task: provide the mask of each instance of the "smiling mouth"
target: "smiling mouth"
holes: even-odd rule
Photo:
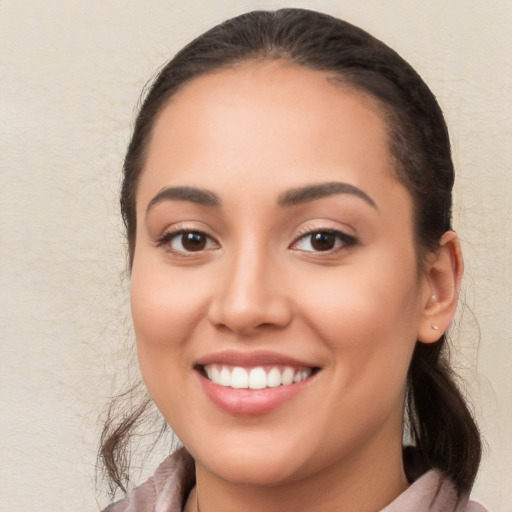
[[[282,386],[290,386],[306,380],[319,370],[318,368],[308,367],[302,367],[280,366],[276,365],[268,366],[259,366],[248,368],[240,366],[234,366],[218,364],[208,364],[198,367],[203,376],[213,383],[226,388],[259,390],[269,388],[276,388]]]

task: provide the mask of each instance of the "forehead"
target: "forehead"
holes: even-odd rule
[[[349,181],[356,186],[371,182],[378,174],[389,179],[394,175],[387,143],[386,127],[376,101],[344,84],[328,73],[309,69],[282,61],[253,61],[196,78],[176,93],[160,114],[154,127],[140,184],[154,193],[163,186],[162,175],[167,170],[166,180],[202,185],[205,180],[213,187],[231,170],[231,179],[244,189],[250,187],[251,179],[267,181],[286,187],[303,185],[304,181],[315,181],[315,174],[322,172],[324,180],[339,180],[341,171],[351,169]]]

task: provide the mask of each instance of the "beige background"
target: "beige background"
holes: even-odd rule
[[[455,361],[468,379],[480,424],[488,444],[475,494],[495,512],[512,511],[512,309],[512,207],[512,0],[308,0],[287,1],[155,0],[5,0],[0,2],[0,213],[0,511],[96,510],[106,497],[95,492],[94,471],[100,412],[116,380],[122,382],[131,338],[127,308],[127,281],[123,278],[124,246],[117,210],[120,166],[138,96],[147,79],[174,51],[217,21],[253,8],[296,5],[323,10],[364,27],[391,45],[416,67],[437,94],[450,126],[458,175],[456,193],[456,227],[462,237],[467,264],[464,292],[466,307],[454,336],[458,350]]]

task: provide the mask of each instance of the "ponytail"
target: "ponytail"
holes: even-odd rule
[[[439,341],[431,344],[417,343],[412,359],[408,376],[408,390],[407,407],[410,431],[425,468],[437,468],[456,485],[459,495],[469,492],[474,482],[481,458],[481,443],[479,431],[466,402],[456,384],[453,372],[449,364],[445,346],[446,340],[444,335]]]

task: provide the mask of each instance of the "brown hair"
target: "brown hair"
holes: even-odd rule
[[[381,107],[388,129],[389,149],[395,160],[396,178],[409,190],[414,202],[415,237],[419,256],[436,249],[441,235],[451,228],[451,197],[454,175],[448,132],[441,110],[433,94],[414,69],[393,50],[361,29],[331,16],[303,9],[282,9],[275,11],[255,11],[230,19],[201,35],[180,51],[159,73],[144,100],[136,121],[133,134],[124,163],[124,177],[121,195],[121,209],[129,243],[129,262],[131,267],[136,239],[136,219],[135,198],[155,120],[173,95],[189,81],[206,73],[252,59],[284,59],[298,65],[332,74],[341,82],[376,99]],[[417,343],[408,374],[408,384],[406,426],[417,449],[421,472],[431,467],[437,468],[453,481],[460,493],[470,491],[480,463],[481,446],[479,432],[465,401],[455,383],[446,352],[446,340],[444,334],[436,344]],[[124,490],[128,479],[128,464],[123,451],[132,426],[137,423],[145,408],[134,408],[132,413],[124,416],[118,424],[107,421],[103,432],[100,457],[112,482]]]

